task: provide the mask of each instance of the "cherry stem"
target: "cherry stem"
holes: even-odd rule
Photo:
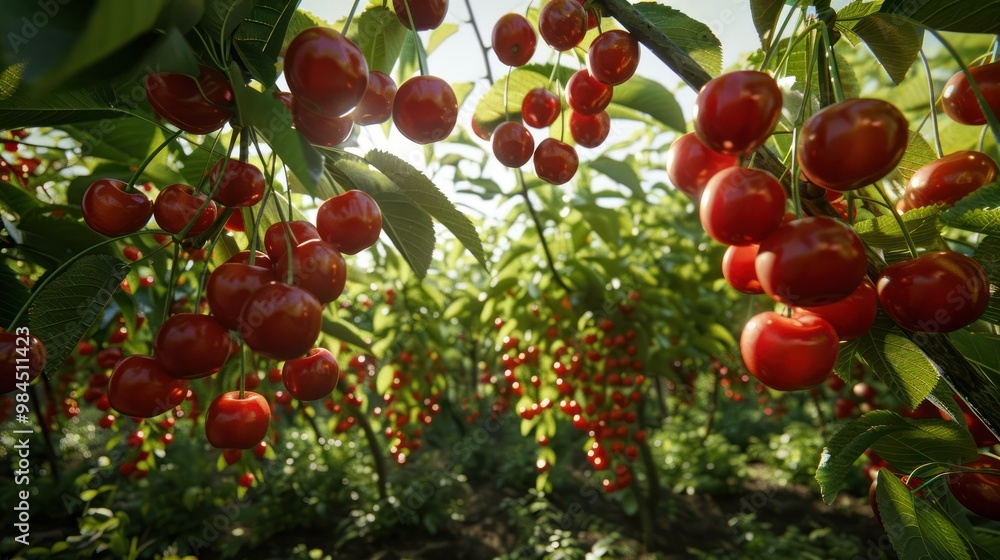
[[[352,6],[341,32],[342,35],[346,35],[351,25],[355,15],[357,9],[360,3],[360,0],[355,0]]]
[[[206,254],[205,264],[199,277],[199,288],[196,294],[194,306],[196,314],[200,308],[201,299],[207,279],[209,267],[208,264],[209,257],[213,252],[216,245],[221,237],[221,235],[214,235],[210,244],[205,250]],[[220,223],[225,224],[231,214],[235,211],[240,211],[240,208],[228,208],[219,219]]]
[[[570,289],[564,281],[555,266],[553,258],[544,234],[544,227],[530,199],[529,194],[522,172],[519,167],[515,169],[518,182],[521,189],[521,194],[525,200],[526,205],[535,225],[546,259],[549,268],[557,284],[568,293]]]
[[[173,258],[169,275],[168,280],[167,292],[165,296],[162,317],[163,321],[169,318],[177,281],[177,272],[179,263],[180,243],[176,242],[174,244]]]
[[[510,113],[508,104],[509,102],[509,87],[510,79],[513,67],[508,67],[508,69],[504,85],[503,101],[504,109],[505,121],[510,121]]]
[[[927,84],[931,109],[930,114],[930,118],[932,126],[934,145],[938,159],[943,157],[943,151],[940,137],[938,119],[934,108],[936,100],[936,96],[932,74],[927,57],[922,48],[919,53],[923,66]]]
[[[126,192],[132,192],[136,183],[146,168],[159,153],[167,146],[171,143],[181,134],[182,130],[177,130],[169,136],[148,155],[140,164],[128,182],[124,190]]]
[[[799,184],[799,175],[797,158],[796,154],[797,150],[797,141],[799,128],[792,128],[792,140],[790,150],[790,189],[792,196],[792,200],[796,217],[801,218],[803,214]]]
[[[777,26],[777,20],[775,20],[775,26],[772,26],[772,32],[766,54],[759,68],[762,72],[766,69],[768,63],[777,49],[781,37],[792,18],[797,12],[793,7],[788,13],[782,22],[775,35],[775,30]]]
[[[239,399],[241,400],[245,399],[245,391],[246,369],[245,349],[241,343],[240,352],[239,391]]]
[[[409,4],[409,0],[403,0],[404,6],[406,10],[408,20],[410,24],[410,28],[417,52],[421,75],[425,75],[429,74],[427,62],[427,55],[417,30]]]
[[[558,52],[555,63],[553,64],[553,68],[550,75],[546,89],[549,89],[555,80],[556,75],[559,68],[559,65],[562,53]]]
[[[895,211],[895,207],[885,191],[879,183],[875,183],[873,186],[883,200],[890,213],[894,218],[900,228],[909,251],[912,257],[916,258],[918,254],[917,248],[913,241],[904,221],[900,215]]]
[[[828,27],[824,21],[819,21],[825,47],[827,51],[828,64],[830,76],[834,87],[834,93],[836,101],[839,102],[844,100],[844,95],[835,52],[833,44],[831,40]]]
[[[481,33],[471,5],[470,0],[465,0],[465,4],[469,13],[470,21],[477,38],[482,54],[486,71],[486,77],[492,86],[494,80],[492,72],[488,53],[490,49],[485,43]]]

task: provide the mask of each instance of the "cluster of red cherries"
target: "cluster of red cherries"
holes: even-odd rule
[[[606,140],[610,132],[610,119],[606,110],[612,99],[614,86],[624,83],[633,75],[638,65],[640,52],[638,41],[624,30],[610,30],[600,34],[591,44],[587,52],[587,68],[575,72],[565,84],[565,99],[570,109],[569,130],[576,144],[593,149]],[[490,135],[480,130],[473,120],[474,130],[484,140],[492,139],[492,149],[497,160],[507,167],[519,168],[533,159],[535,172],[538,177],[554,185],[566,183],[576,174],[579,163],[578,153],[572,145],[552,137],[542,140],[536,148],[533,136],[526,126],[539,129],[549,128],[563,111],[561,98],[548,88],[540,87],[527,92],[522,102],[521,121],[509,120],[499,125]],[[569,51],[580,46],[588,30],[598,26],[597,18],[583,6],[583,0],[552,0],[543,6],[539,15],[538,32],[549,47],[560,52]],[[492,48],[501,62],[512,67],[524,66],[534,54],[537,40],[535,31],[524,16],[511,13],[503,16],[496,22],[492,35]]]

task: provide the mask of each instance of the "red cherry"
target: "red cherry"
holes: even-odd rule
[[[979,515],[995,521],[1000,521],[1000,474],[981,472],[977,471],[1000,471],[1000,460],[987,455],[980,455],[977,459],[965,464],[959,469],[952,470],[962,472],[949,475],[947,482],[951,492],[962,505],[971,511]]]
[[[164,322],[157,334],[154,345],[154,355],[166,373],[179,379],[195,379],[211,375],[220,369],[231,355],[232,342],[228,330],[211,316],[189,313],[181,313],[171,317]]]
[[[418,31],[423,31],[435,29],[441,25],[447,13],[449,4],[448,0],[393,0],[393,8],[399,21],[404,27]],[[411,27],[411,16],[413,25]]]
[[[265,180],[261,171],[252,164],[242,162],[236,159],[229,159],[227,164],[225,159],[220,159],[212,169],[209,178],[209,183],[213,193],[213,200],[228,207],[252,206],[261,200],[264,194]]]
[[[560,185],[569,181],[577,172],[579,161],[576,151],[572,146],[553,138],[547,138],[538,144],[533,157],[535,173],[541,179],[554,185]]]
[[[125,192],[127,183],[114,179],[100,179],[92,184],[85,192],[81,202],[82,213],[85,221],[90,228],[104,235],[115,237],[137,232],[146,225],[153,213],[153,204],[143,192],[134,189],[130,192]]]
[[[968,80],[963,71],[959,70],[948,81],[942,91],[942,104],[946,113],[956,122],[967,125],[982,125],[988,123]],[[1000,62],[993,62],[979,66],[970,67],[969,71],[991,110],[996,114],[1000,108]]]
[[[227,465],[232,465],[236,463],[241,459],[242,455],[242,451],[238,449],[224,449],[222,454],[225,461]]]
[[[977,447],[992,447],[1000,442],[980,418],[973,413],[970,407],[960,398],[955,398],[962,410],[964,419],[968,428],[974,439]],[[931,417],[940,417],[946,420],[951,420],[950,416],[942,410],[930,405],[930,409]]]
[[[445,81],[435,76],[424,75],[411,77],[399,87],[393,105],[393,120],[397,128],[405,137],[418,144],[426,144],[441,141],[450,135],[457,121],[458,108],[457,99],[451,86]]]
[[[247,250],[242,250],[231,257],[225,262],[230,263],[236,263],[267,268],[272,268],[272,262],[268,255],[259,251],[255,251],[253,264],[250,261],[250,252]]]
[[[47,362],[47,357],[45,347],[39,339],[32,335],[27,335],[28,343],[23,345],[25,336],[19,336],[14,332],[0,332],[0,394],[10,393],[16,389],[19,383],[30,383],[42,372]]]
[[[301,356],[314,346],[322,326],[322,306],[315,296],[303,288],[279,283],[273,283],[264,286],[251,295],[246,301],[241,312],[237,329],[248,346],[259,354],[275,360],[287,360]]]
[[[543,6],[539,14],[538,22],[540,35],[549,46],[558,51],[566,51],[574,48],[581,43],[588,29],[588,13],[581,4],[575,0],[552,0]]]
[[[218,322],[227,329],[236,329],[239,325],[239,317],[243,307],[247,300],[262,287],[276,280],[275,274],[270,267],[264,267],[265,262],[255,266],[238,263],[225,263],[214,270],[209,277],[206,287],[206,298],[213,315]]]
[[[388,75],[379,71],[370,71],[367,88],[361,101],[352,114],[353,121],[357,124],[364,126],[385,123],[392,115],[393,102],[397,91],[395,81]]]
[[[588,68],[592,76],[598,81],[612,86],[622,84],[632,77],[638,66],[640,53],[638,40],[625,30],[609,30],[599,35],[592,43],[588,51]]]
[[[321,240],[309,240],[295,246],[290,254],[283,256],[276,266],[275,272],[277,279],[285,278],[291,260],[293,284],[308,291],[323,304],[333,301],[343,292],[346,282],[347,267],[343,258],[339,251]]]
[[[334,29],[318,27],[312,27],[301,32],[289,43],[284,60],[284,73],[295,104],[298,108],[307,107],[311,111],[330,118],[343,116],[356,107],[365,93],[369,78],[368,66],[363,54],[356,44]]]
[[[317,235],[342,253],[353,255],[371,246],[377,241],[382,229],[382,215],[377,203],[371,196],[361,190],[349,190],[342,194],[330,198],[321,205],[316,214]]]
[[[208,407],[205,419],[205,430],[208,441],[214,447],[224,449],[252,449],[266,436],[270,421],[270,408],[265,398],[260,394],[247,391],[241,400],[239,391],[232,391],[218,395]]]
[[[214,202],[209,200],[205,206],[207,198],[206,194],[195,194],[193,188],[187,185],[175,184],[167,187],[159,193],[153,205],[153,214],[159,227],[173,234],[178,234],[193,223],[185,237],[193,237],[202,233],[210,228],[216,219],[218,211]],[[204,204],[204,210],[200,210]]]
[[[702,88],[697,97],[693,116],[695,130],[700,140],[709,148],[719,153],[732,156],[747,155],[763,145],[775,127],[781,114],[782,98],[780,88],[771,76],[761,72],[747,70],[726,73],[711,80]]]
[[[755,260],[759,249],[759,245],[734,246],[729,247],[723,256],[722,269],[723,275],[732,288],[742,293],[751,294],[763,294],[764,292],[757,277],[755,266]]]
[[[566,97],[568,105],[574,111],[583,115],[595,115],[607,108],[613,96],[613,87],[602,83],[593,78],[585,68],[576,72],[571,76],[566,85]]]
[[[231,214],[224,225],[224,227],[227,231],[243,233],[245,232],[245,224],[243,218],[242,212],[236,211]]]
[[[282,380],[289,393],[298,400],[311,401],[328,397],[336,386],[339,379],[339,366],[335,358],[328,350],[320,348],[311,350],[308,356],[286,361],[282,370]]]
[[[519,168],[527,163],[532,157],[534,150],[534,140],[531,134],[522,124],[512,121],[508,121],[497,127],[494,132],[492,138],[493,153],[499,162],[507,167],[514,168]]]
[[[724,169],[734,166],[738,162],[736,157],[724,155],[713,151],[703,144],[694,132],[683,135],[673,141],[667,153],[667,172],[670,180],[676,188],[696,200],[700,198],[702,192],[710,179],[716,174]]]
[[[866,334],[874,323],[878,309],[878,299],[875,288],[870,280],[864,278],[855,291],[845,298],[837,302],[825,305],[812,307],[796,307],[793,311],[793,318],[798,318],[805,315],[816,315],[823,318],[833,326],[837,333],[840,340],[853,340]]]
[[[264,245],[268,256],[274,264],[282,258],[289,248],[309,240],[321,238],[318,229],[311,223],[304,220],[287,221],[287,231],[284,223],[277,222],[268,227],[264,236]],[[288,239],[286,234],[289,229],[293,239]]]
[[[253,453],[256,459],[263,459],[267,451],[268,445],[265,441],[261,440],[256,447],[254,447]]]
[[[743,330],[740,341],[740,347],[744,362],[749,372],[768,388],[784,391],[807,389],[823,383],[831,373],[836,362],[839,346],[837,333],[829,323],[817,316],[807,316],[800,319],[788,318],[774,312],[764,312],[750,319]]]
[[[731,245],[746,245],[759,243],[778,228],[785,214],[786,195],[781,185],[772,175],[764,171],[739,167],[730,167],[719,172],[710,179],[702,195],[700,203],[700,219],[707,234],[720,243]]]
[[[240,476],[238,482],[239,486],[244,488],[248,488],[252,487],[255,481],[255,476],[251,473],[245,473]]]
[[[574,111],[570,115],[569,129],[574,141],[579,145],[588,148],[595,148],[601,145],[607,138],[610,132],[610,118],[604,110],[592,116],[583,115]]]
[[[936,204],[951,205],[985,185],[995,181],[1000,170],[992,158],[982,152],[972,151],[959,151],[924,165],[913,174],[907,185],[903,196],[897,204],[897,211],[901,212]]]
[[[134,355],[121,360],[115,367],[108,384],[108,396],[111,407],[123,415],[141,418],[153,417],[172,409],[182,402],[187,392],[187,381],[174,378],[166,373],[156,359],[148,356]]]
[[[184,131],[195,134],[208,134],[219,129],[234,116],[235,108],[234,95],[230,84],[223,73],[206,66],[200,66],[197,80],[189,76],[178,74],[150,74],[146,77],[145,84],[146,97],[155,112],[166,121]]]
[[[544,88],[534,88],[527,93],[522,102],[522,117],[525,125],[535,128],[546,128],[553,124],[558,117],[561,109],[560,99],[552,92]]]
[[[493,28],[492,37],[492,49],[503,64],[514,67],[522,66],[530,60],[535,51],[537,40],[536,34],[529,21],[521,14],[509,13],[500,17]]]
[[[296,128],[308,142],[315,145],[331,147],[341,144],[349,138],[353,129],[354,121],[350,114],[342,116],[327,117],[310,110],[299,104],[297,97],[293,102],[293,122]]]

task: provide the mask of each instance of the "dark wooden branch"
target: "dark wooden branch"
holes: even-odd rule
[[[989,385],[983,374],[963,356],[945,335],[929,333],[916,333],[903,330],[906,335],[935,366],[940,376],[957,393],[963,397],[970,407],[995,435],[1000,436],[1000,402],[993,387]],[[596,0],[605,15],[614,18],[693,89],[698,90],[712,77],[702,67],[672,40],[652,24],[626,0]],[[806,182],[800,182],[803,210],[809,215],[837,216],[820,188]],[[790,188],[790,177],[787,169],[770,149],[763,147],[755,153],[755,167],[767,171],[781,180],[786,189]],[[874,281],[886,264],[880,254],[868,249],[869,275]]]

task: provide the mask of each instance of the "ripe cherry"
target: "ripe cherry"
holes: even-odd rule
[[[222,72],[206,66],[200,66],[197,80],[187,75],[161,73],[147,75],[145,83],[146,97],[155,112],[166,121],[184,131],[195,134],[208,134],[219,129],[235,115],[235,98],[230,84]]]
[[[527,93],[522,102],[522,118],[527,126],[535,128],[546,128],[553,124],[560,114],[561,104],[559,97],[545,88],[534,88]]]
[[[903,212],[922,207],[937,204],[951,205],[985,185],[994,181],[1000,171],[991,157],[979,151],[959,151],[931,162],[918,169],[909,180],[903,196],[897,204],[897,211]]]
[[[268,227],[264,236],[264,245],[268,256],[273,263],[277,263],[282,258],[289,248],[312,239],[320,239],[320,233],[312,223],[304,220],[288,221],[286,230],[286,223],[277,222]],[[291,230],[292,238],[288,239],[286,234],[287,230]]]
[[[244,398],[241,400],[239,391],[232,391],[218,395],[208,407],[205,419],[205,428],[207,439],[213,447],[225,449],[252,449],[266,436],[270,421],[270,408],[265,398],[260,394],[248,391],[244,393]]]
[[[843,223],[827,217],[807,217],[783,224],[761,243],[755,265],[757,276],[765,293],[777,301],[791,305],[808,306],[824,305],[838,301],[852,294],[866,274],[867,262],[863,243],[853,229]]]
[[[295,104],[329,118],[343,116],[356,107],[365,93],[369,77],[368,66],[363,54],[356,44],[334,29],[313,26],[301,32],[289,43],[284,60],[284,73]]]
[[[256,266],[239,263],[225,263],[214,270],[209,277],[206,287],[206,298],[213,315],[217,321],[227,329],[236,329],[239,325],[239,316],[246,301],[262,287],[276,280],[276,276],[270,267],[264,267],[264,263],[260,263]]]
[[[536,34],[529,21],[521,14],[509,13],[500,17],[493,28],[492,37],[492,48],[502,63],[514,67],[518,67],[528,63],[535,51],[537,40]]]
[[[227,207],[251,206],[260,201],[263,196],[265,187],[265,180],[263,174],[255,165],[234,159],[225,160],[221,158],[212,169],[209,176],[209,182],[213,200]]]
[[[382,215],[377,203],[371,196],[361,190],[349,190],[344,193],[330,198],[321,205],[316,214],[317,233],[319,237],[342,253],[353,255],[371,246],[377,241],[382,229]]]
[[[886,312],[897,324],[906,329],[920,332],[943,333],[951,332],[977,321],[987,307],[990,295],[988,278],[981,265],[974,259],[953,251],[938,251],[924,254],[916,258],[891,265],[883,270],[878,279],[876,286],[880,303]]]
[[[986,425],[971,409],[962,398],[956,398],[963,413],[964,420],[975,441],[976,447],[992,447],[1000,442],[997,438]],[[934,418],[939,416],[944,419],[950,421],[951,417],[942,410],[930,405],[931,413]]]
[[[533,157],[535,173],[541,179],[554,185],[560,185],[569,181],[576,174],[579,163],[579,159],[575,149],[571,146],[553,138],[547,138],[538,144]]]
[[[610,118],[605,110],[591,116],[583,115],[574,111],[570,115],[569,127],[570,132],[575,142],[579,145],[588,148],[595,148],[601,145],[607,138],[610,133]]]
[[[947,483],[950,490],[955,498],[966,508],[979,515],[995,521],[1000,521],[1000,474],[981,472],[976,471],[1000,471],[1000,460],[987,455],[981,455],[976,459],[963,465],[960,470],[964,472],[949,475]]]
[[[253,264],[250,261],[250,251],[244,250],[235,254],[226,261],[228,263],[237,263],[268,268],[272,268],[272,262],[268,255],[259,251],[255,251]]]
[[[613,88],[594,79],[585,68],[576,72],[571,76],[566,85],[566,98],[568,104],[573,111],[585,115],[594,115],[606,109],[610,103],[613,96]]]
[[[810,181],[829,190],[848,191],[863,187],[883,178],[900,162],[909,142],[908,121],[897,108],[886,101],[875,99],[855,98],[836,103],[816,113],[805,122],[799,136],[797,154],[802,172]]]
[[[833,326],[837,333],[840,340],[851,340],[859,338],[868,332],[876,319],[878,308],[878,297],[874,286],[870,280],[864,278],[855,291],[842,300],[826,305],[810,307],[796,307],[793,311],[793,318],[799,318],[806,315],[816,315],[823,318]]]
[[[159,193],[153,205],[153,214],[159,227],[173,234],[178,234],[192,224],[185,237],[193,237],[202,233],[210,228],[216,219],[218,210],[214,201],[206,201],[208,196],[203,193],[196,194],[191,186],[179,184],[174,184],[167,187]]]
[[[423,31],[435,29],[441,25],[447,13],[449,4],[448,0],[393,0],[393,8],[401,24],[408,29],[414,29],[418,31]],[[411,26],[411,16],[413,25]]]
[[[81,207],[84,220],[91,229],[109,237],[116,237],[137,232],[146,225],[153,213],[153,205],[146,195],[136,188],[129,192],[124,191],[128,183],[114,179],[100,179],[91,184],[84,194],[81,203]]]
[[[211,375],[220,369],[231,355],[232,343],[229,331],[211,316],[189,313],[180,313],[169,318],[164,322],[156,336],[154,346],[154,355],[166,373],[179,379],[195,379]]]
[[[167,374],[157,360],[149,356],[134,355],[123,359],[115,367],[108,383],[108,396],[111,407],[123,415],[141,418],[147,418],[159,415],[181,404],[187,392],[187,381],[175,378]]]
[[[723,275],[731,287],[742,293],[751,294],[763,294],[764,292],[756,275],[755,262],[759,247],[758,245],[734,246],[728,248],[723,257],[722,268]]]
[[[668,176],[675,187],[694,199],[699,199],[702,192],[710,179],[716,174],[722,170],[736,165],[737,161],[736,157],[721,154],[712,150],[703,144],[696,134],[692,132],[683,135],[673,141],[667,153],[667,170]]]
[[[367,88],[362,99],[352,114],[353,121],[357,124],[364,126],[385,123],[392,115],[393,102],[397,91],[395,81],[388,75],[379,71],[370,71]]]
[[[508,121],[497,127],[492,135],[492,146],[494,155],[501,164],[511,168],[518,168],[526,164],[531,158],[534,151],[534,140],[530,132],[520,123],[513,121]]]
[[[956,122],[967,125],[981,125],[987,122],[981,108],[968,80],[963,71],[959,70],[948,81],[942,91],[942,104],[946,113]],[[1000,106],[1000,61],[969,68],[970,73],[991,110],[996,114]]]
[[[307,290],[323,304],[333,301],[343,292],[346,282],[347,267],[341,253],[323,240],[309,240],[295,246],[291,252],[283,256],[276,266],[275,273],[277,278],[284,279],[291,263],[293,284]]]
[[[445,81],[435,76],[424,75],[411,77],[399,87],[393,105],[393,120],[397,128],[405,137],[418,144],[426,144],[441,141],[449,136],[457,121],[458,108],[457,99],[451,86]]]
[[[45,367],[47,360],[45,347],[39,339],[31,334],[27,336],[28,341],[27,345],[22,344],[25,336],[19,336],[14,332],[0,332],[0,395],[14,391],[20,383],[29,383],[37,377]]]
[[[780,183],[771,175],[764,171],[739,167],[730,167],[719,172],[710,179],[701,197],[700,206],[701,223],[707,233],[715,240],[728,245],[746,245],[759,243],[780,225],[785,213],[786,196]]]
[[[822,384],[831,373],[837,359],[839,344],[837,333],[829,323],[817,316],[809,316],[798,319],[789,318],[774,312],[764,312],[750,319],[743,329],[740,341],[741,354],[748,371],[767,387],[783,391],[807,389]]]
[[[588,14],[582,4],[575,0],[552,0],[543,6],[539,14],[538,24],[541,37],[549,46],[558,51],[566,51],[574,48],[581,43],[588,29]]]
[[[241,311],[237,329],[248,346],[259,354],[275,360],[287,360],[301,356],[314,346],[322,326],[322,306],[315,296],[303,288],[279,283],[271,283],[259,289],[247,299]]]
[[[239,486],[244,488],[248,488],[252,487],[255,481],[255,477],[253,473],[245,473],[240,476],[238,482]]]
[[[297,98],[293,103],[293,122],[296,128],[309,143],[316,145],[329,147],[336,146],[343,143],[350,137],[354,124],[353,116],[349,114],[343,116],[327,117],[310,110],[298,103]]]
[[[282,380],[289,393],[298,400],[308,401],[321,399],[330,395],[339,380],[339,366],[333,355],[326,348],[311,349],[308,356],[286,361],[282,370]]]
[[[727,73],[710,80],[698,94],[693,114],[695,130],[700,140],[711,149],[719,153],[732,156],[747,155],[763,145],[773,131],[780,116],[782,101],[781,91],[774,79],[766,73],[747,70]]]
[[[622,30],[608,30],[595,38],[588,50],[588,68],[592,76],[598,81],[612,86],[622,84],[632,77],[638,66],[640,53],[638,41],[629,32]]]

